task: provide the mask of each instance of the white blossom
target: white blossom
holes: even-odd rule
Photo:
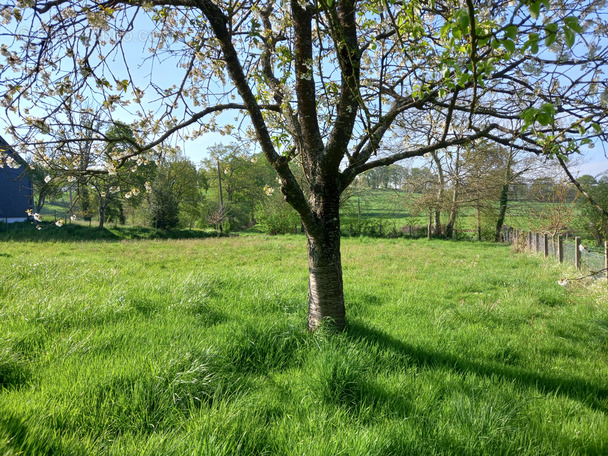
[[[567,278],[562,278],[557,282],[560,286],[564,287],[567,286],[569,282]]]
[[[44,179],[45,183],[49,183],[52,179],[50,176],[51,175],[47,175]]]
[[[55,222],[55,226],[62,227],[64,223],[62,219],[60,219]]]

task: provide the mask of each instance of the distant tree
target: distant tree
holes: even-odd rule
[[[175,228],[179,222],[179,203],[172,186],[161,179],[157,179],[152,186],[150,202],[150,221],[152,226],[159,229],[166,230]]]
[[[579,198],[580,210],[580,223],[585,231],[594,238],[598,246],[602,245],[604,241],[608,239],[608,217],[586,199]],[[581,184],[589,194],[599,205],[608,210],[608,178],[604,177],[598,180],[594,178],[590,179],[582,179],[586,176],[578,179]]]
[[[46,202],[50,199],[57,198],[63,194],[62,188],[65,183],[65,176],[57,175],[52,169],[48,169],[38,164],[32,164],[28,172],[33,188],[33,194],[34,212],[40,213]]]
[[[198,170],[193,162],[179,153],[175,153],[165,157],[156,170],[156,180],[157,184],[153,185],[153,189],[160,185],[171,189],[174,198],[179,208],[179,220],[182,225],[191,227],[197,221],[201,219],[206,200],[204,193],[208,188],[207,176]]]
[[[278,191],[274,191],[268,195],[257,204],[256,211],[258,220],[264,227],[267,233],[273,235],[293,232],[295,228],[300,226],[298,214],[284,200]]]
[[[95,173],[88,176],[85,181],[94,199],[93,204],[97,207],[99,219],[99,230],[103,230],[105,222],[110,216],[124,221],[124,210],[123,205],[126,200],[130,200],[132,204],[139,204],[143,199],[143,194],[151,189],[149,181],[154,171],[154,165],[142,157],[133,155],[132,144],[134,139],[131,127],[118,121],[106,131],[107,144],[101,152],[93,154],[99,165],[113,170],[109,173]],[[115,166],[116,163],[130,156],[135,157],[130,166]]]
[[[223,215],[235,225],[245,225],[252,221],[255,222],[255,206],[264,199],[264,188],[277,185],[276,175],[265,159],[259,154],[250,154],[241,147],[235,144],[228,145],[216,145],[209,148],[210,158],[202,162],[209,188],[219,191],[218,179],[221,179],[222,190],[225,196],[224,204],[227,209]]]
[[[535,229],[544,231],[555,238],[557,235],[565,233],[570,229],[577,217],[578,213],[576,202],[571,201],[569,197],[572,187],[563,177],[545,177],[536,179],[530,189],[530,196],[538,202],[543,204],[531,207],[529,215],[529,221],[528,225]]]

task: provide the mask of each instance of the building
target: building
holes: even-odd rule
[[[1,136],[0,139],[0,222],[10,223],[28,220],[27,210],[33,208],[33,189],[31,181],[27,173],[27,164],[10,146]]]

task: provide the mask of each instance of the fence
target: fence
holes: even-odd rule
[[[603,249],[591,247],[587,245],[582,244],[580,237],[570,237],[566,235],[551,236],[545,233],[535,233],[531,231],[524,231],[505,228],[503,231],[503,237],[505,241],[516,246],[518,250],[533,252],[537,254],[541,254],[547,257],[554,257],[561,263],[569,263],[574,265],[577,269],[588,271],[592,277],[596,278],[605,277],[608,279],[608,241],[605,241]]]

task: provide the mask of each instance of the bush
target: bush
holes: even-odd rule
[[[289,204],[285,202],[280,193],[276,192],[269,196],[256,206],[256,215],[257,221],[264,225],[266,233],[273,235],[291,233],[295,227],[299,226],[300,222],[299,215]]]

